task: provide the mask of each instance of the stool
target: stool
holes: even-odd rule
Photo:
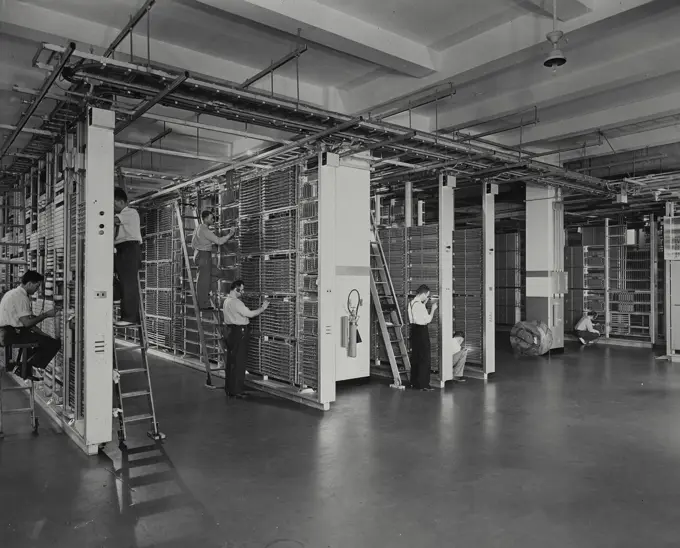
[[[0,368],[0,439],[4,437],[3,424],[3,416],[17,414],[30,413],[31,421],[33,432],[37,434],[39,423],[38,418],[35,412],[35,393],[33,380],[29,380],[27,386],[22,385],[7,387],[3,387],[3,376],[9,362],[8,357],[12,357],[12,350],[15,348],[20,349],[21,354],[22,366],[25,368],[27,364],[29,349],[37,348],[38,344],[33,343],[7,345],[5,348],[5,363]],[[3,393],[9,391],[28,391],[29,395],[29,407],[3,410]]]

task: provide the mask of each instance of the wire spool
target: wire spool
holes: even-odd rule
[[[544,322],[536,321],[520,321],[512,328],[510,336],[510,343],[515,353],[530,356],[537,356],[542,355],[548,352],[552,346],[553,338],[552,332]]]

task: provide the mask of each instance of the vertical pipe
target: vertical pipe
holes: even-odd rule
[[[147,22],[147,66],[149,69],[151,64],[150,57],[150,8],[147,12],[146,16]],[[132,31],[131,29],[131,33],[132,35]]]
[[[300,100],[300,87],[299,64],[299,60],[300,56],[298,54],[296,57],[296,74],[297,96],[297,107],[299,110]],[[302,28],[298,28],[297,41],[296,48],[300,48],[300,41]]]
[[[417,226],[423,226],[424,224],[424,201],[422,200],[418,200],[417,205]]]
[[[673,328],[671,310],[672,312],[672,267],[673,261],[665,260],[665,308],[664,312],[666,327],[665,325],[666,341],[666,354],[669,356],[673,355],[675,351],[672,340],[673,336]],[[671,202],[666,202],[666,219],[664,219],[664,224],[670,223],[671,219],[674,215],[674,204]],[[664,226],[664,255],[666,255],[665,245],[666,245],[665,237],[666,231]]]

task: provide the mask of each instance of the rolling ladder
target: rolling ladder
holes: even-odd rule
[[[207,311],[201,311],[198,305],[196,282],[194,278],[194,269],[187,245],[187,235],[184,228],[184,219],[191,219],[195,221],[195,228],[198,228],[198,212],[191,216],[183,215],[180,201],[176,201],[174,205],[177,222],[179,230],[186,275],[189,282],[199,340],[201,359],[206,371],[206,381],[205,386],[212,389],[225,387],[214,386],[212,382],[212,373],[216,371],[223,371],[227,368],[223,365],[216,367],[211,366],[211,357],[223,358],[223,352],[211,354],[206,343],[209,340],[222,340],[222,317],[214,295],[210,298],[212,309]],[[213,334],[205,334],[205,319],[203,315],[204,312],[213,316],[211,324],[218,327]]]
[[[386,265],[386,260],[374,219],[371,217],[372,238],[370,244],[370,250],[371,274],[370,281],[372,302],[376,313],[384,346],[387,356],[393,381],[392,388],[404,389],[409,380],[409,374],[411,368],[403,332],[404,323],[392,281]],[[380,368],[380,360],[378,355],[375,374],[383,376],[386,372]]]
[[[152,428],[147,432],[148,436],[157,441],[165,440],[165,436],[159,429],[156,414],[147,352],[148,348],[147,329],[144,303],[142,297],[141,285],[138,278],[138,285],[140,297],[140,323],[120,328],[114,325],[114,329],[132,329],[137,330],[137,340],[139,344],[130,346],[120,347],[115,347],[115,332],[114,336],[113,377],[115,391],[114,416],[118,418],[119,424],[118,434],[120,447],[124,449],[127,438],[127,425],[148,422]],[[121,368],[118,358],[119,352],[140,350],[141,363],[139,367]],[[135,414],[129,414],[125,409],[127,403],[130,408],[134,402]]]

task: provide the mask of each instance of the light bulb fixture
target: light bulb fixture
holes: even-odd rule
[[[557,68],[563,66],[567,61],[565,56],[558,46],[560,41],[564,35],[562,31],[557,29],[557,0],[553,0],[553,30],[546,35],[547,40],[552,44],[553,48],[552,50],[544,62],[545,67],[553,69],[553,73],[555,74]]]

